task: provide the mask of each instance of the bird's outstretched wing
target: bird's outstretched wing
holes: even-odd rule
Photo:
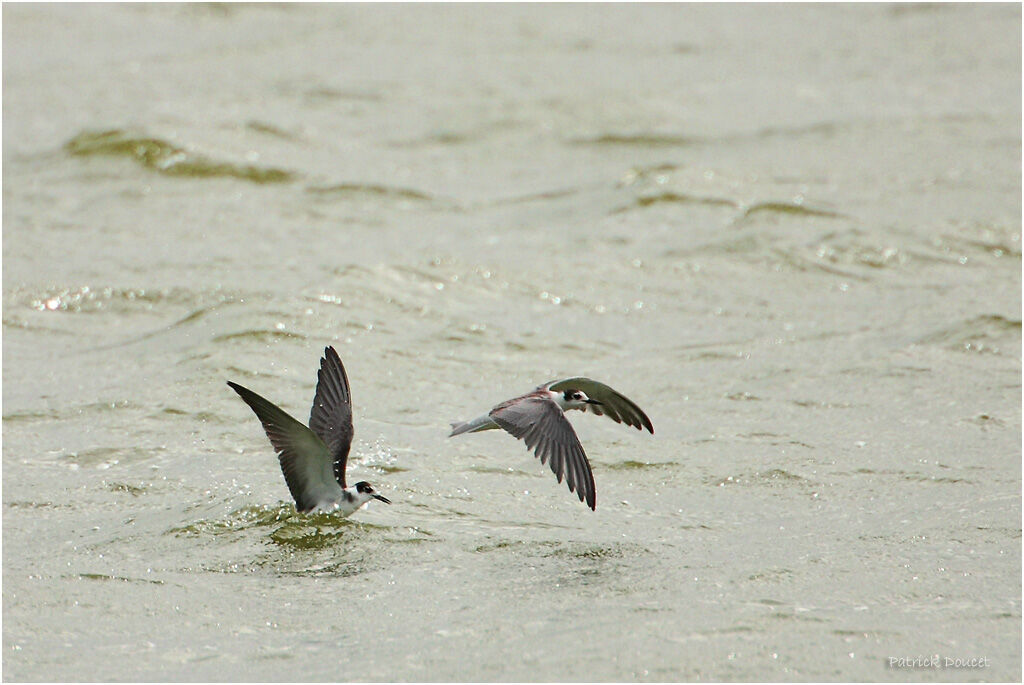
[[[276,452],[287,484],[299,511],[306,512],[315,508],[320,502],[331,500],[337,489],[327,445],[314,433],[280,408],[249,389],[229,381],[228,384],[256,414]]]
[[[326,444],[333,467],[334,477],[343,489],[347,487],[345,478],[346,464],[353,436],[351,398],[349,384],[345,370],[335,348],[328,346],[325,350],[318,373],[318,381],[308,427]]]
[[[600,415],[606,415],[616,422],[623,423],[641,430],[645,428],[653,434],[653,426],[649,418],[634,402],[607,385],[585,377],[574,377],[550,382],[540,387],[558,392],[570,389],[582,390],[590,399],[600,402],[602,404],[587,404],[585,410]]]
[[[502,428],[518,439],[523,439],[527,448],[533,450],[542,463],[548,463],[560,483],[565,478],[569,488],[592,509],[596,509],[596,489],[591,468],[578,437],[560,407],[549,398],[525,396],[500,404],[490,412],[491,418]]]

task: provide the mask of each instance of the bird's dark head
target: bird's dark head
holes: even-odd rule
[[[584,408],[586,404],[597,405],[603,404],[601,402],[589,398],[583,391],[576,389],[566,389],[563,393],[564,402],[567,409],[579,409]]]
[[[594,404],[600,404],[600,402],[587,396],[587,393],[582,390],[576,390],[572,388],[568,388],[562,395],[565,399],[565,403]]]
[[[357,492],[365,502],[372,498],[379,500],[390,505],[390,500],[376,493],[372,485],[365,481],[360,481],[354,485]]]

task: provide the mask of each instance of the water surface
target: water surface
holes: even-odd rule
[[[3,9],[3,677],[8,680],[1019,680],[1021,676],[1021,22],[1014,5],[862,6],[572,6],[232,5],[5,5]],[[339,349],[353,386],[356,433],[349,478],[371,480],[394,504],[372,506],[348,520],[295,515],[274,456],[256,420],[224,383],[234,379],[306,418],[324,345]],[[606,381],[645,407],[657,430],[653,436],[586,415],[572,418],[596,472],[598,510],[588,511],[511,437],[497,432],[446,440],[447,427],[545,380],[582,374]],[[889,657],[985,657],[983,669],[889,669]]]

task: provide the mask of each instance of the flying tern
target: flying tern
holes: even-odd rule
[[[500,403],[488,413],[470,421],[452,423],[450,437],[466,433],[502,428],[515,437],[524,441],[528,450],[533,450],[542,463],[548,463],[560,483],[565,478],[569,489],[592,509],[596,510],[595,484],[591,468],[580,441],[565,415],[565,411],[576,410],[607,416],[615,422],[654,432],[650,419],[635,403],[607,385],[588,378],[575,377],[545,383],[529,393]]]

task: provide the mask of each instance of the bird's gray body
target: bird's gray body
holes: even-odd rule
[[[346,486],[346,465],[353,435],[351,397],[348,379],[341,361],[333,347],[326,347],[318,375],[318,381],[308,428],[279,407],[249,389],[229,381],[229,385],[256,414],[278,456],[286,482],[299,512],[330,511],[347,517],[374,498],[389,503],[386,498],[376,494],[368,482],[360,482],[351,487]]]
[[[525,442],[528,449],[533,450],[542,463],[548,463],[560,483],[565,477],[569,489],[592,509],[596,509],[596,491],[591,467],[577,435],[565,416],[567,410],[589,411],[599,415],[606,415],[614,421],[653,432],[651,421],[636,404],[607,385],[588,378],[576,377],[547,383],[524,395],[506,401],[496,406],[488,413],[470,421],[453,423],[450,436],[501,428]]]

